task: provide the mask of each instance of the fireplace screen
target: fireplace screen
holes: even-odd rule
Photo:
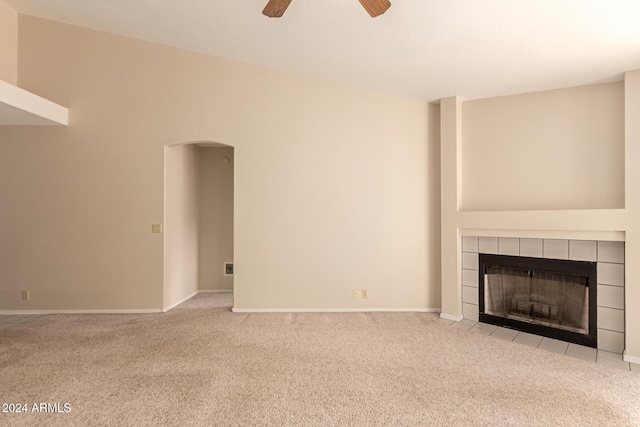
[[[597,343],[596,311],[597,264],[593,262],[533,258],[490,254],[479,254],[479,321],[489,323],[579,344],[595,347]]]
[[[536,272],[499,266],[487,266],[485,273],[485,313],[493,315],[542,325],[584,334],[588,332],[589,321],[589,314],[587,278],[568,274],[540,271]]]

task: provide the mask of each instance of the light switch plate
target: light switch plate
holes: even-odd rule
[[[152,224],[152,225],[151,229],[152,233],[162,233],[162,224]]]

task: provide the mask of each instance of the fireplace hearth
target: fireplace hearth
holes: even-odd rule
[[[565,341],[597,348],[596,262],[533,258],[516,256],[485,254],[481,253],[479,257],[479,321],[507,327]]]

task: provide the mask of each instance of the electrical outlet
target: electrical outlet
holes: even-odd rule
[[[162,233],[162,224],[152,224],[152,233]]]
[[[30,298],[30,296],[29,291],[22,291],[22,300],[29,300]]]
[[[369,298],[368,297],[368,293],[367,289],[362,289],[361,294],[363,299]]]
[[[357,298],[359,297],[359,293],[358,289],[353,289],[353,298]]]

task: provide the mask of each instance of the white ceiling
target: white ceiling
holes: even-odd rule
[[[260,13],[268,0],[0,0],[22,13],[288,71],[307,76],[429,101],[452,95],[470,99],[619,80],[624,71],[640,69],[640,0],[392,0],[392,7],[382,16],[372,20],[357,0],[293,0],[283,18],[271,20]]]

